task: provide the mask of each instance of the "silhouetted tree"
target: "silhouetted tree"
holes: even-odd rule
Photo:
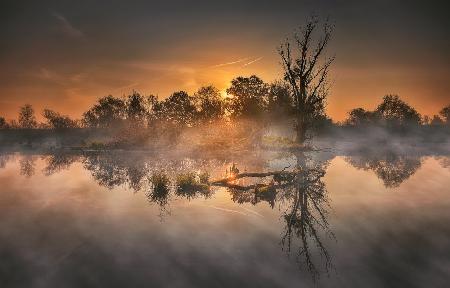
[[[31,105],[27,104],[20,108],[19,115],[19,124],[20,128],[31,129],[31,128],[35,128],[37,127],[37,123],[34,110]]]
[[[431,119],[428,115],[424,115],[423,117],[422,115],[421,121],[421,125],[430,125],[431,121]]]
[[[189,126],[193,124],[195,119],[195,114],[196,110],[193,101],[192,97],[188,95],[188,93],[184,91],[180,91],[174,93],[169,97],[162,102],[160,114],[164,115],[164,120],[165,120],[173,124],[185,126],[185,125]]]
[[[450,124],[450,105],[449,105],[445,107],[439,112],[440,114],[444,119],[447,124]]]
[[[11,119],[13,120],[9,121],[8,126],[9,128],[16,129],[20,128],[19,124],[15,119]]]
[[[126,118],[134,122],[139,122],[143,123],[146,117],[147,113],[145,98],[135,91],[132,91],[134,92],[130,95],[129,95],[126,101]]]
[[[197,110],[197,115],[199,120],[209,122],[220,119],[224,116],[225,105],[223,100],[218,89],[211,85],[209,86],[201,87],[194,95],[194,102],[196,106]]]
[[[378,120],[378,114],[374,112],[365,110],[366,109],[360,108],[355,108],[348,113],[349,116],[346,122],[347,125],[358,126],[373,124],[375,124]]]
[[[294,40],[297,51],[294,52],[289,39],[284,42],[278,50],[283,64],[285,79],[290,85],[294,96],[294,104],[296,115],[296,122],[297,142],[302,143],[306,140],[308,131],[312,129],[315,120],[319,117],[325,115],[325,106],[329,88],[327,80],[330,67],[335,57],[327,58],[323,57],[323,53],[331,38],[332,32],[332,27],[327,21],[323,25],[323,31],[321,36],[315,41],[315,32],[318,28],[319,21],[314,17],[301,29],[299,34],[294,34]]]
[[[255,75],[248,77],[237,77],[231,81],[231,86],[225,91],[232,97],[228,98],[228,107],[231,117],[237,118],[238,117],[257,117],[262,115],[266,108],[269,89],[269,85]]]
[[[291,115],[293,111],[293,107],[292,94],[290,88],[288,84],[280,81],[276,81],[270,85],[268,96],[268,100],[267,107],[268,112],[274,116],[282,116],[286,117]]]
[[[56,112],[49,109],[44,109],[42,116],[47,120],[47,124],[50,128],[55,129],[60,129],[75,128],[78,126],[76,121],[69,118],[68,116],[62,115]]]
[[[110,127],[119,123],[126,118],[126,105],[124,100],[120,99],[110,95],[99,99],[97,105],[96,103],[93,107],[83,114],[83,122],[85,126],[90,127],[101,128]]]
[[[8,124],[5,119],[4,117],[0,117],[0,129],[4,129],[8,128]]]
[[[395,126],[400,125],[419,125],[421,120],[421,116],[415,109],[400,99],[398,95],[387,95],[383,97],[383,102],[379,105],[375,111],[377,113],[380,115],[382,121],[384,121],[387,125],[391,125]]]
[[[430,121],[430,125],[434,126],[438,126],[444,124],[444,122],[438,115],[434,115],[432,119]]]

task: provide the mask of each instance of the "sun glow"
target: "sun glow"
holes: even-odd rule
[[[220,94],[223,99],[229,98],[231,96],[226,92],[225,88],[224,90],[222,90],[221,89]]]

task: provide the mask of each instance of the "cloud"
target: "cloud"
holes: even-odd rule
[[[70,37],[77,38],[83,38],[85,37],[84,33],[80,30],[74,27],[64,16],[59,13],[55,12],[51,13],[55,18],[58,21],[60,30],[66,35]]]

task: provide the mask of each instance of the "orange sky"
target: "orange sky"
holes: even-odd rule
[[[144,94],[155,94],[165,99],[172,92],[182,90],[193,92],[202,85],[213,84],[223,91],[234,77],[256,74],[268,83],[280,78],[282,72],[276,48],[312,11],[325,15],[331,15],[336,26],[334,37],[327,54],[337,56],[331,73],[332,87],[327,108],[328,114],[336,121],[343,120],[350,109],[357,107],[373,109],[385,94],[398,94],[423,114],[436,114],[444,106],[450,104],[450,73],[449,40],[444,27],[449,23],[444,0],[428,7],[418,0],[406,5],[393,1],[382,1],[378,3],[354,1],[338,4],[325,1],[287,1],[285,6],[275,5],[273,1],[217,2],[199,1],[191,5],[178,0],[170,3],[138,1],[127,4],[120,1],[112,1],[106,6],[99,1],[79,6],[76,2],[56,3],[52,1],[23,5],[18,1],[2,10],[2,30],[5,40],[0,49],[0,115],[10,119],[15,118],[20,105],[31,103],[39,113],[45,107],[78,118],[100,97],[110,94],[118,96],[129,93],[134,89]]]

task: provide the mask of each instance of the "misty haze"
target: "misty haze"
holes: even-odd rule
[[[192,2],[178,1],[80,1],[6,2],[0,5],[5,43],[0,50],[0,142],[0,287],[447,287],[450,280],[450,89],[448,22],[445,1],[428,4],[416,1],[406,4],[395,1],[350,1],[344,4],[303,1],[200,1]]]

